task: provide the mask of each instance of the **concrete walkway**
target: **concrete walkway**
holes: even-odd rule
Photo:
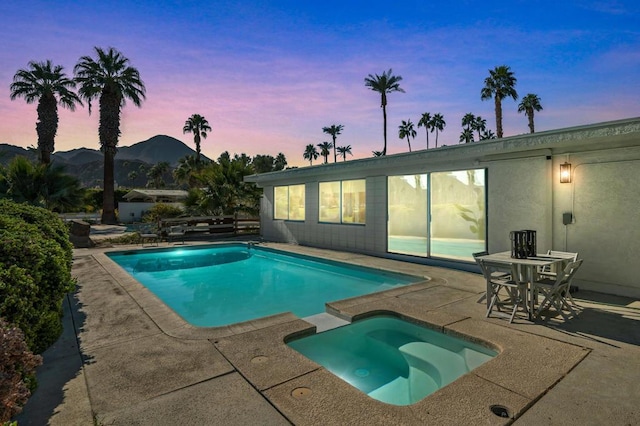
[[[484,305],[475,303],[485,284],[479,275],[346,253],[276,244],[273,247],[369,266],[431,277],[429,281],[401,291],[386,292],[329,304],[329,309],[344,318],[372,311],[384,310],[491,342],[503,350],[490,368],[476,370],[411,407],[394,407],[371,399],[282,344],[282,338],[291,333],[309,333],[314,325],[287,314],[220,329],[200,329],[187,325],[136,283],[124,277],[118,267],[104,260],[103,249],[84,249],[75,251],[74,274],[78,279],[78,289],[65,301],[64,334],[44,355],[45,362],[38,370],[39,387],[18,419],[20,425],[140,425],[185,424],[204,425],[355,424],[508,424],[515,421],[494,416],[487,409],[492,401],[507,401],[518,425],[565,425],[638,424],[640,417],[637,402],[640,379],[640,302],[596,293],[580,292],[574,297],[582,308],[578,317],[566,322],[533,323],[520,318],[513,325],[502,319],[484,318]],[[299,398],[298,389],[307,389],[311,397]],[[326,323],[322,315],[316,320]]]

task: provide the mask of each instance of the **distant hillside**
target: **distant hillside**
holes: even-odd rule
[[[30,151],[24,148],[2,143],[0,146],[0,164],[5,165],[9,162],[16,156],[24,156],[28,158],[35,159],[36,155]]]
[[[137,143],[127,147],[122,147],[118,149],[118,153],[116,158],[123,159],[132,159],[143,161],[151,164],[155,164],[160,162],[165,161],[173,166],[177,165],[179,159],[187,155],[195,155],[195,150],[185,144],[179,140],[165,135],[157,135],[145,141]]]
[[[80,148],[69,151],[63,152],[57,152],[52,155],[52,161],[58,163],[70,164],[77,165],[88,163],[96,161],[101,161],[103,157],[101,152],[97,150],[85,148]]]
[[[165,135],[157,135],[147,140],[128,146],[119,147],[115,159],[114,172],[116,181],[119,185],[136,186],[144,186],[147,181],[146,173],[155,164],[164,161],[170,164],[173,169],[180,159],[188,155],[196,155],[194,150],[179,140]],[[84,187],[102,186],[103,172],[103,155],[99,150],[87,148],[79,148],[68,151],[57,151],[52,156],[52,163],[64,166],[67,172],[79,178]],[[37,158],[36,153],[23,148],[7,144],[0,144],[0,164],[7,165],[15,156],[22,155],[33,160]],[[137,176],[133,180],[128,177],[133,170]],[[169,179],[164,179],[169,183]]]

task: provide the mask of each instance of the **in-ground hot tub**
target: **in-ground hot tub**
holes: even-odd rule
[[[394,405],[409,405],[415,403],[496,356],[497,352],[483,346],[438,332],[394,317],[385,315],[368,318],[339,328],[288,342],[289,346],[316,362],[361,391],[373,398]]]

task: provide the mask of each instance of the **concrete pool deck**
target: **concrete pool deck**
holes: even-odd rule
[[[288,313],[227,327],[211,329],[190,326],[104,256],[104,251],[140,248],[136,246],[74,250],[74,272],[78,280],[77,292],[69,295],[65,304],[64,334],[44,355],[45,361],[38,371],[39,387],[18,419],[20,425],[63,424],[86,425],[175,424],[300,424],[511,424],[514,420],[497,417],[488,410],[491,404],[505,405],[517,424],[637,424],[640,417],[637,401],[640,379],[640,302],[631,299],[582,291],[573,296],[582,308],[578,316],[568,321],[531,322],[518,318],[513,325],[502,319],[484,318],[485,306],[475,302],[485,288],[481,275],[341,252],[279,244],[264,244],[271,247],[388,270],[430,277],[428,281],[408,287],[327,304],[329,311],[347,319],[377,312],[388,312],[459,335],[482,340],[502,351],[498,357],[416,404],[403,408],[373,400],[283,344],[286,336],[312,333],[315,325]]]

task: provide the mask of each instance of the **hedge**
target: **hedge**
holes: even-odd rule
[[[71,275],[72,249],[67,228],[57,215],[45,209],[24,204],[17,204],[8,200],[0,200],[0,316],[23,331],[28,346],[34,353],[41,353],[58,338],[62,330],[62,304],[65,294],[73,290],[75,282]]]

